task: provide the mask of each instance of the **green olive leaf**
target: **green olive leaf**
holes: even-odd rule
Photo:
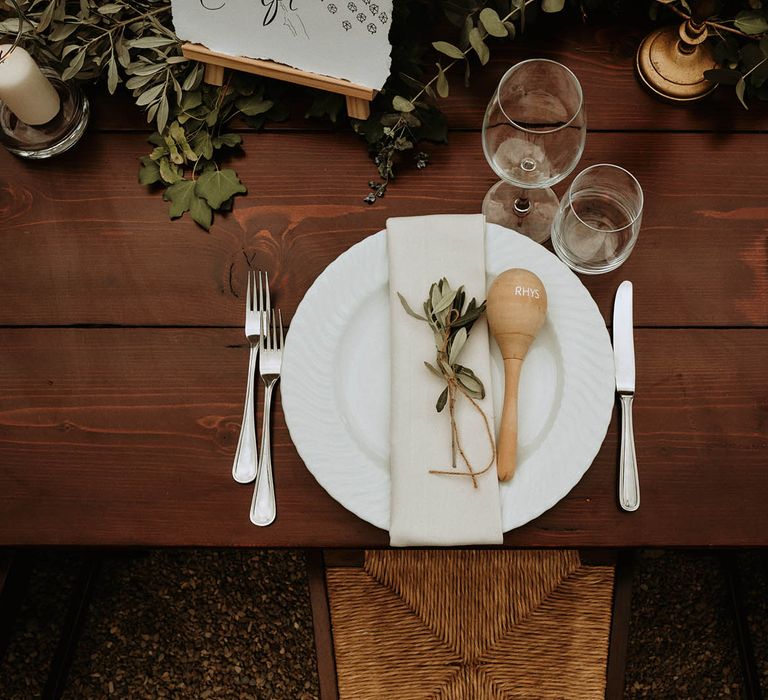
[[[447,402],[448,396],[448,387],[446,387],[441,393],[438,398],[436,404],[436,409],[438,413],[442,412]]]
[[[402,294],[398,292],[397,295],[405,311],[411,316],[419,320],[426,321],[426,317],[423,316],[415,312],[410,306]]]
[[[454,337],[451,343],[449,358],[449,364],[454,365],[457,361],[459,356],[467,340],[468,336],[466,327],[461,327]]]

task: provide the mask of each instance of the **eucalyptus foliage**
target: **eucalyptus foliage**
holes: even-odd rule
[[[111,95],[123,85],[157,130],[150,139],[153,150],[140,161],[139,182],[162,187],[172,219],[187,213],[206,230],[211,225],[214,211],[230,210],[234,197],[247,190],[234,171],[221,165],[242,140],[229,126],[234,117],[259,130],[266,122],[287,119],[284,85],[256,76],[230,72],[223,88],[203,84],[203,66],[181,55],[181,43],[172,30],[170,0],[120,0],[104,3],[93,0],[21,0],[24,19],[18,19],[7,0],[0,0],[0,42],[11,41],[21,25],[24,46],[41,62],[58,70],[64,79],[87,81],[102,79]],[[441,99],[448,96],[456,76],[468,83],[472,71],[488,63],[493,42],[513,40],[534,14],[561,12],[566,0],[396,0],[390,39],[392,44],[392,74],[374,103],[369,120],[351,120],[353,128],[367,141],[383,182],[370,184],[373,191],[365,200],[372,203],[384,194],[399,157],[423,141],[443,142],[447,137],[446,121],[438,106]],[[651,14],[686,14],[703,9],[711,33],[717,37],[716,53],[721,67],[706,74],[712,81],[733,85],[744,106],[750,96],[768,100],[768,0],[700,0],[692,9],[688,0],[652,0]],[[311,98],[305,116],[337,120],[344,110],[342,96],[305,89]],[[601,8],[615,8],[623,0],[568,0],[584,16]],[[453,26],[452,36],[432,42],[423,39],[434,26]],[[415,152],[416,167],[425,167],[427,156]]]

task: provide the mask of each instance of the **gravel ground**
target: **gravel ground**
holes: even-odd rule
[[[13,638],[0,665],[0,698],[7,700],[22,700],[39,697],[48,674],[50,662],[56,650],[60,628],[63,622],[70,591],[79,562],[79,557],[66,553],[46,553],[31,556],[33,565],[29,588],[18,614]]]
[[[643,698],[686,700],[741,697],[742,685],[733,623],[729,613],[726,585],[718,559],[713,554],[650,551],[643,553],[637,562],[633,586],[625,697],[632,700]]]
[[[757,661],[763,695],[768,699],[768,550],[761,554],[754,552],[739,554],[740,571],[744,581],[749,624]]]
[[[148,553],[111,556],[104,563],[64,696],[65,700],[169,698],[196,699],[309,700],[318,696],[311,618],[303,554],[293,551],[211,550],[165,550]],[[627,673],[627,700],[668,700],[738,698],[743,691],[732,623],[728,610],[725,582],[717,556],[708,552],[643,552],[638,558],[635,572]],[[53,653],[79,556],[65,553],[37,553],[31,587],[20,612],[13,641],[0,667],[0,699],[27,700],[38,697]],[[764,558],[748,551],[739,555],[764,691],[768,691],[768,588]]]

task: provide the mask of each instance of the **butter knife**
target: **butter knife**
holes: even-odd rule
[[[631,281],[625,281],[620,284],[615,297],[613,321],[613,341],[615,366],[616,388],[621,404],[621,440],[619,474],[619,501],[621,508],[627,511],[634,511],[639,508],[640,502],[639,481],[633,431],[632,408],[635,389],[635,362],[633,332],[633,287]]]

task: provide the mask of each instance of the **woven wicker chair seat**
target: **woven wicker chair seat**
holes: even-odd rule
[[[327,577],[340,698],[344,700],[495,700],[514,698],[579,700],[604,697],[614,571],[613,566],[583,566],[574,551],[412,551],[366,551],[364,568],[328,568]]]

